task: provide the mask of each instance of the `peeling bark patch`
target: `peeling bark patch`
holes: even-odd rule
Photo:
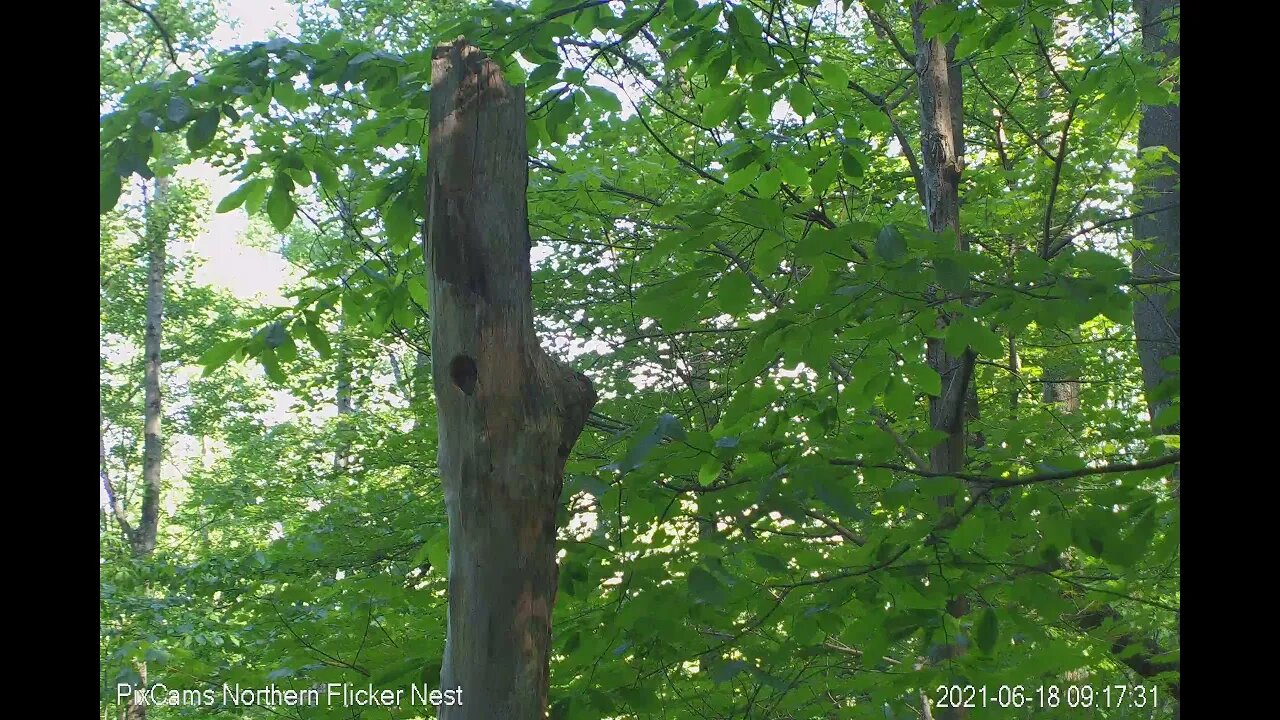
[[[455,385],[465,394],[469,396],[473,394],[478,376],[478,368],[475,360],[469,356],[461,354],[455,356],[450,364],[450,375]]]

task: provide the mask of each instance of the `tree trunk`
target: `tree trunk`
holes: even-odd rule
[[[526,109],[523,88],[507,85],[498,66],[461,38],[433,52],[428,181],[427,258],[432,306],[432,361],[439,439],[438,462],[449,519],[448,633],[440,687],[463,690],[463,704],[441,707],[441,719],[542,720],[548,703],[551,618],[557,584],[555,519],[565,462],[597,397],[588,379],[551,359],[540,347],[533,326],[526,197],[527,174]]]
[[[155,193],[148,204],[146,221],[147,231],[148,274],[146,304],[146,323],[144,341],[144,487],[140,521],[136,530],[134,549],[136,556],[148,556],[155,549],[158,527],[158,515],[161,491],[161,468],[162,456],[161,351],[165,286],[166,244],[169,222],[165,205],[168,192],[168,178],[157,178]]]
[[[1138,142],[1140,149],[1163,146],[1178,159],[1165,156],[1157,168],[1135,182],[1139,195],[1141,216],[1135,218],[1133,229],[1136,241],[1152,243],[1150,248],[1136,247],[1131,268],[1135,276],[1153,276],[1180,275],[1180,107],[1172,104],[1158,107],[1146,107],[1139,125]],[[1160,411],[1169,406],[1172,394],[1169,381],[1176,380],[1178,373],[1164,364],[1166,359],[1180,354],[1180,296],[1163,285],[1137,287],[1140,292],[1134,308],[1135,333],[1149,411],[1155,433],[1180,434],[1180,421],[1156,423]],[[1135,6],[1142,31],[1143,50],[1148,56],[1161,55],[1163,63],[1170,63],[1180,56],[1180,45],[1168,22],[1180,12],[1180,0],[1136,0]],[[1180,465],[1175,465],[1172,476],[1173,495],[1176,501],[1180,495]],[[1180,717],[1180,703],[1175,690],[1173,711],[1175,720]],[[1180,612],[1175,627],[1180,641]]]
[[[921,125],[921,170],[928,227],[934,232],[954,231],[957,249],[966,250],[967,245],[960,230],[959,209],[959,183],[963,167],[964,146],[963,131],[962,79],[960,68],[954,64],[955,38],[926,38],[922,14],[936,4],[936,0],[919,0],[912,5],[912,23],[917,51],[916,72],[918,76]],[[966,410],[974,359],[971,349],[958,357],[947,353],[942,338],[930,338],[926,349],[928,364],[943,378],[941,395],[929,399],[930,427],[945,433],[947,438],[930,450],[929,463],[931,472],[951,473],[963,470],[966,462]],[[968,598],[960,594],[949,601],[947,611],[955,617],[961,617],[968,613]],[[952,643],[941,651],[940,660],[962,653],[960,644]],[[965,717],[964,708],[946,708],[940,715],[945,718]],[[945,314],[939,314],[938,327],[945,327],[951,320]],[[940,501],[945,509],[954,505],[951,497]]]
[[[1157,166],[1143,173],[1136,183],[1141,215],[1132,222],[1136,241],[1151,244],[1149,248],[1137,247],[1133,253],[1132,270],[1136,277],[1159,277],[1180,274],[1180,215],[1179,162],[1166,156]],[[1180,353],[1180,311],[1177,304],[1178,294],[1168,290],[1167,285],[1141,285],[1134,309],[1135,332],[1149,410],[1153,423],[1159,411],[1169,406],[1170,392],[1161,385],[1178,375],[1161,364],[1165,359]],[[1162,55],[1165,63],[1179,57],[1179,42],[1170,39],[1169,23],[1161,20],[1172,13],[1176,16],[1179,6],[1178,0],[1141,0],[1135,3],[1143,33],[1143,49],[1149,56]],[[1180,110],[1177,104],[1145,108],[1139,127],[1138,142],[1140,149],[1164,146],[1173,155],[1180,155]],[[1175,434],[1180,433],[1180,423],[1175,422],[1165,427],[1154,427],[1157,432]]]
[[[1045,367],[1042,379],[1043,385],[1043,402],[1056,404],[1058,412],[1064,414],[1074,414],[1080,410],[1080,387],[1078,366],[1074,362],[1060,361],[1052,361]],[[1076,339],[1077,333],[1072,333],[1072,339]]]
[[[920,17],[924,11],[935,4],[935,0],[923,0],[914,4],[912,11],[916,45],[918,49],[916,69],[920,79],[921,137],[921,172],[923,177],[925,208],[930,230],[936,232],[953,231],[959,250],[968,249],[960,232],[958,188],[964,153],[962,129],[962,84],[960,70],[953,64],[954,42],[945,42],[942,38],[926,39]],[[933,428],[947,433],[947,439],[930,450],[931,471],[943,473],[962,470],[965,459],[964,407],[973,364],[972,357],[948,355],[941,339],[929,339],[927,349],[928,363],[943,378],[943,390],[940,396],[930,398],[930,421]],[[944,327],[950,319],[940,315],[938,323]]]
[[[161,480],[161,463],[163,454],[161,384],[161,356],[166,268],[166,250],[170,221],[168,207],[169,179],[157,177],[154,195],[147,202],[145,239],[148,261],[146,308],[146,324],[144,332],[144,434],[143,497],[139,524],[130,531],[121,505],[112,498],[113,508],[130,543],[134,557],[147,558],[152,554],[157,544]],[[131,699],[125,711],[126,720],[145,720],[148,706]],[[147,687],[147,665],[143,662],[137,666],[141,687]],[[105,448],[100,438],[103,478],[110,494],[110,482],[106,475]]]
[[[161,493],[161,463],[163,454],[161,384],[161,352],[167,255],[166,248],[170,223],[168,207],[169,179],[157,177],[154,194],[146,201],[145,238],[148,265],[144,338],[144,415],[143,494],[139,523],[134,527],[129,523],[124,504],[116,492],[108,472],[104,431],[105,421],[100,405],[100,477],[107,494],[111,509],[135,558],[145,559],[152,554],[157,544],[159,512]],[[144,720],[147,706],[130,698],[121,714],[128,720]],[[137,666],[142,688],[146,686],[147,665],[143,662]]]

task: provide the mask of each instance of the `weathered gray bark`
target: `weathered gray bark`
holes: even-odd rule
[[[1166,157],[1155,170],[1143,174],[1138,183],[1139,215],[1133,222],[1135,239],[1151,247],[1137,248],[1133,255],[1132,270],[1136,277],[1162,277],[1180,274],[1180,175],[1178,162]],[[1180,311],[1176,301],[1179,296],[1163,284],[1140,286],[1134,310],[1135,331],[1149,409],[1153,421],[1160,410],[1169,405],[1169,393],[1160,387],[1177,374],[1162,366],[1164,359],[1180,353]],[[1179,0],[1139,0],[1135,4],[1142,30],[1144,51],[1156,62],[1167,63],[1179,57],[1179,43],[1172,38],[1167,18],[1178,13]],[[1180,110],[1177,104],[1145,108],[1139,125],[1138,142],[1140,148],[1165,147],[1175,155],[1180,155]],[[1180,433],[1180,422],[1155,430],[1159,432]]]
[[[135,558],[145,558],[152,554],[157,543],[161,484],[161,464],[163,451],[161,387],[161,352],[167,255],[166,250],[170,220],[166,203],[169,187],[168,178],[157,178],[155,193],[147,200],[145,241],[148,261],[144,342],[144,415],[143,492],[140,519],[135,527],[129,522],[123,503],[117,495],[108,471],[104,432],[105,421],[100,406],[100,477],[107,494],[111,510]],[[123,710],[125,720],[145,720],[147,705],[130,701]],[[147,669],[145,662],[136,667],[143,687],[146,683]]]
[[[148,272],[144,345],[144,461],[143,472],[144,484],[141,517],[135,532],[134,543],[135,555],[148,556],[155,549],[158,529],[158,516],[161,492],[161,467],[162,457],[161,352],[165,287],[166,249],[169,221],[165,204],[168,192],[168,178],[156,178],[156,191],[147,207],[147,234]]]
[[[912,6],[913,26],[916,41],[921,121],[921,145],[920,162],[928,227],[935,232],[954,231],[958,248],[964,250],[967,244],[960,231],[958,190],[963,164],[964,144],[962,130],[962,82],[960,69],[953,64],[955,41],[947,42],[940,38],[926,39],[920,17],[924,11],[936,4],[935,0],[921,0]],[[930,398],[930,419],[932,428],[947,432],[948,439],[930,450],[930,469],[938,473],[963,469],[965,457],[964,406],[973,365],[972,358],[947,354],[941,339],[930,339],[927,348],[928,363],[943,379],[942,396]],[[950,319],[940,316],[939,325],[945,325]]]
[[[1075,380],[1045,380],[1043,399],[1045,403],[1055,403],[1062,414],[1074,414],[1080,410],[1080,383]]]
[[[144,450],[142,507],[137,525],[130,524],[123,500],[117,494],[109,473],[105,437],[105,419],[100,405],[100,478],[106,492],[111,511],[134,557],[145,558],[152,554],[157,544],[161,485],[161,464],[163,452],[161,387],[161,352],[167,255],[166,248],[170,224],[170,214],[167,206],[169,179],[157,178],[155,192],[146,202],[146,231],[144,237],[148,260],[144,341]],[[146,716],[146,705],[129,701],[122,710],[122,716],[128,720],[143,720]],[[146,663],[140,663],[137,669],[144,687],[147,679]]]
[[[961,69],[954,63],[955,38],[926,38],[922,14],[938,0],[917,0],[912,6],[912,24],[916,47],[916,72],[919,78],[921,133],[920,169],[924,192],[924,203],[929,229],[934,232],[953,231],[957,249],[967,250],[959,219],[959,183],[963,169],[964,147]],[[966,462],[966,414],[976,413],[976,400],[969,409],[969,386],[975,360],[971,350],[959,356],[947,354],[942,339],[929,339],[926,348],[928,364],[942,377],[942,393],[929,399],[930,427],[946,433],[946,439],[931,449],[929,455],[930,471],[942,473],[962,471]],[[948,612],[958,618],[968,613],[968,599],[960,594],[948,602]],[[944,718],[964,717],[968,713],[962,708],[946,708],[940,715]],[[941,658],[952,657],[962,652],[961,645],[953,644],[941,651]],[[937,319],[941,328],[951,321],[945,314]],[[942,506],[951,507],[951,499],[945,499]]]
[[[1043,385],[1043,402],[1055,404],[1059,412],[1066,414],[1074,414],[1080,410],[1080,391],[1079,372],[1074,363],[1063,361],[1051,362],[1045,369],[1042,379]],[[1073,339],[1078,333],[1072,333]]]
[[[1158,170],[1147,174],[1137,182],[1141,213],[1134,221],[1134,235],[1138,241],[1151,243],[1150,249],[1138,247],[1133,254],[1132,273],[1138,277],[1180,275],[1180,109],[1175,105],[1146,107],[1139,125],[1138,148],[1164,147],[1179,160],[1165,156]],[[1159,284],[1140,287],[1134,310],[1135,333],[1144,382],[1144,389],[1154,430],[1159,433],[1180,434],[1180,421],[1156,424],[1156,418],[1171,402],[1170,386],[1178,374],[1164,365],[1166,358],[1180,354],[1180,296],[1176,291]],[[1172,28],[1180,11],[1180,0],[1136,0],[1135,6],[1142,29],[1142,49],[1152,60],[1168,65],[1180,56],[1180,45]],[[1180,497],[1180,466],[1174,466],[1172,481],[1174,499]],[[1180,718],[1179,684],[1174,684],[1174,719]],[[1180,641],[1180,612],[1175,627]],[[1140,673],[1151,669],[1134,667]]]
[[[452,720],[542,720],[547,706],[551,617],[557,583],[555,519],[565,462],[596,399],[590,380],[551,359],[540,347],[533,326],[526,197],[527,171],[524,88],[507,85],[498,66],[461,38],[434,50],[428,179],[427,255],[432,306],[432,359],[439,439],[438,463],[449,519],[448,631],[441,681],[443,689],[463,688],[463,704],[441,707],[440,717]]]

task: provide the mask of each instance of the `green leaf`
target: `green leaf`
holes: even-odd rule
[[[716,98],[708,103],[703,114],[703,123],[709,126],[714,126],[718,125],[727,119],[730,115],[739,96],[730,93]]]
[[[948,536],[948,544],[953,551],[962,552],[971,549],[976,541],[983,535],[984,523],[980,517],[970,517],[961,522]]]
[[[962,292],[968,289],[969,283],[969,275],[957,261],[948,257],[943,257],[935,261],[934,269],[939,283],[943,288],[953,292]]]
[[[991,655],[994,651],[999,638],[999,628],[996,614],[994,608],[987,608],[978,619],[975,629],[975,638],[977,646],[985,655]]]
[[[669,413],[665,413],[659,416],[657,424],[657,433],[662,436],[676,440],[687,440],[687,435],[685,429],[678,418]]]
[[[816,194],[820,195],[825,192],[834,180],[840,169],[839,164],[832,159],[823,164],[812,176],[810,184]]]
[[[990,49],[1006,35],[1016,28],[1018,19],[1016,14],[1010,12],[995,25],[990,30],[983,39],[982,44],[983,49]]]
[[[288,381],[281,369],[275,351],[270,348],[265,348],[258,357],[259,362],[263,367],[268,378],[273,382],[279,385],[283,385]]]
[[[845,151],[840,153],[840,168],[845,171],[845,177],[850,178],[862,178],[867,171],[867,164],[856,151],[845,148]]]
[[[937,397],[941,396],[942,386],[941,377],[937,371],[926,365],[920,364],[918,365],[908,366],[913,380],[916,382],[918,389],[927,395]]]
[[[859,115],[859,118],[868,132],[878,135],[888,134],[893,129],[890,120],[883,112],[876,110],[872,110]]]
[[[1004,343],[998,335],[984,325],[976,322],[971,317],[963,317],[955,319],[947,328],[945,336],[945,349],[949,354],[956,355],[963,353],[966,347],[971,348],[978,354],[987,357],[1001,357],[1004,353]]]
[[[1170,103],[1173,99],[1173,94],[1168,90],[1159,84],[1159,82],[1150,78],[1140,78],[1136,84],[1136,88],[1138,96],[1142,103],[1149,106],[1162,106]]]
[[[593,102],[607,111],[615,112],[619,112],[623,109],[621,102],[615,94],[604,88],[588,85],[585,89],[587,94]]]
[[[422,279],[415,277],[411,277],[407,282],[409,295],[412,300],[424,310],[429,308],[429,295]]]
[[[821,264],[815,264],[799,287],[796,297],[796,302],[799,307],[807,309],[812,307],[825,298],[829,286],[830,276],[825,266]]]
[[[123,182],[123,178],[113,172],[107,172],[100,175],[100,213],[106,213],[111,211],[115,206],[121,193]]]
[[[310,343],[322,359],[327,359],[332,354],[332,349],[326,335],[315,323],[308,321],[305,325],[306,334]]]
[[[1158,410],[1152,423],[1155,428],[1166,428],[1180,421],[1180,404],[1173,403]]]
[[[849,79],[849,73],[841,66],[832,62],[824,62],[819,68],[825,83],[833,89],[843,92],[848,89]]]
[[[727,662],[721,663],[714,667],[710,675],[712,682],[718,685],[729,681],[748,668],[749,666],[746,662],[739,660],[733,660]]]
[[[809,179],[808,171],[801,165],[789,156],[782,156],[777,159],[777,165],[783,179],[789,184],[796,187],[803,187],[808,185]]]
[[[193,111],[191,105],[185,98],[179,97],[174,97],[169,100],[166,110],[166,116],[172,123],[180,125],[186,122],[190,117]]]
[[[220,214],[232,211],[244,204],[253,190],[258,185],[265,185],[267,181],[263,178],[257,178],[242,184],[223,199],[216,207],[215,212]]]
[[[1114,111],[1116,119],[1127,120],[1133,114],[1138,100],[1137,90],[1131,86],[1127,86],[1118,92]]]
[[[594,7],[577,14],[576,18],[573,23],[574,29],[580,34],[586,37],[590,37],[592,32],[600,18],[600,11],[598,7]]]
[[[925,38],[933,38],[946,31],[950,28],[957,17],[957,9],[952,5],[944,1],[929,8],[922,13],[920,18],[923,24]]]
[[[699,484],[704,487],[711,485],[718,477],[721,471],[722,467],[721,461],[716,458],[710,458],[699,468],[698,478]]]
[[[755,90],[748,93],[746,99],[746,106],[752,117],[761,122],[766,122],[770,118],[773,104],[771,97],[764,91]]]
[[[277,184],[272,189],[267,201],[267,211],[270,221],[277,231],[283,232],[293,221],[297,206],[291,196],[291,192],[282,185]]]
[[[530,74],[526,85],[531,88],[540,87],[551,82],[559,75],[561,68],[560,63],[544,63],[533,70]]]
[[[752,290],[749,279],[741,272],[731,270],[727,272],[720,282],[716,293],[721,309],[725,312],[732,315],[739,315],[747,309]]]
[[[317,179],[321,187],[328,192],[335,195],[341,191],[341,184],[337,174],[332,165],[324,159],[317,158],[312,164]]]
[[[688,580],[690,592],[698,602],[716,606],[723,604],[727,598],[726,588],[716,577],[700,567],[696,567],[689,571]]]
[[[875,245],[875,250],[881,258],[889,262],[895,262],[906,256],[907,252],[906,240],[898,229],[893,225],[886,225],[881,230]]]
[[[814,99],[812,93],[807,86],[802,83],[797,82],[792,85],[788,93],[788,99],[789,103],[796,113],[803,117],[807,116],[813,113],[814,107]]]
[[[418,657],[412,657],[394,663],[389,667],[377,674],[373,675],[373,684],[379,687],[387,686],[393,681],[409,675],[409,674],[420,670],[423,663],[423,659]]]
[[[640,467],[648,456],[660,443],[662,438],[659,432],[653,431],[640,436],[637,442],[631,446],[625,456],[616,466],[623,472],[629,472]]]
[[[204,352],[196,362],[204,367],[204,375],[208,375],[219,367],[226,363],[231,357],[244,347],[244,340],[236,339],[217,343]]]
[[[779,191],[782,180],[781,172],[777,168],[773,168],[762,173],[757,179],[755,184],[762,197],[771,197]]]
[[[260,178],[258,182],[253,182],[247,183],[248,187],[246,190],[245,208],[249,213],[254,214],[260,211],[265,199],[270,185],[265,178]]]
[[[554,103],[545,120],[547,132],[556,143],[565,143],[570,129],[565,125],[576,109],[576,93],[570,92]]]
[[[763,32],[763,28],[761,24],[747,4],[738,4],[733,8],[732,13],[738,27],[740,34],[748,38],[758,38],[762,36]]]
[[[731,49],[726,48],[709,63],[706,75],[707,79],[709,85],[714,86],[722,84],[732,64],[733,54]]]
[[[724,186],[725,192],[731,194],[737,193],[750,185],[756,178],[761,170],[758,164],[753,163],[744,168],[736,172],[730,174]]]
[[[412,206],[413,199],[407,192],[402,194],[383,211],[383,219],[388,239],[395,247],[404,248],[417,232],[418,227]]]
[[[188,148],[193,152],[200,150],[211,142],[216,132],[221,115],[217,108],[210,108],[201,114],[188,130],[186,138]]]
[[[427,557],[433,568],[438,568],[443,572],[447,572],[449,552],[447,531],[438,531],[427,542]]]

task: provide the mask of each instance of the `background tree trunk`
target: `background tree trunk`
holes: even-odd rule
[[[916,69],[920,79],[921,139],[921,170],[923,178],[925,209],[930,230],[936,232],[953,231],[959,249],[967,249],[960,231],[958,189],[963,155],[962,114],[962,83],[960,69],[953,64],[954,42],[949,43],[940,38],[926,39],[920,15],[935,4],[934,0],[924,0],[914,4],[912,9],[915,38],[918,51]],[[963,469],[965,460],[964,408],[969,377],[972,371],[972,359],[947,354],[941,339],[930,339],[927,350],[929,365],[942,376],[943,384],[942,396],[930,398],[930,419],[932,428],[947,432],[948,439],[930,450],[931,471],[948,472]],[[950,319],[940,315],[939,323],[945,326]]]
[[[918,76],[921,125],[921,170],[928,227],[934,232],[954,231],[958,250],[968,249],[960,228],[958,193],[964,155],[962,85],[961,70],[954,62],[955,38],[925,37],[922,15],[936,0],[920,0],[912,5],[912,24],[917,49],[916,70]],[[927,344],[927,363],[942,377],[942,393],[929,399],[930,423],[932,428],[946,433],[946,439],[930,450],[929,463],[931,472],[948,473],[964,470],[966,460],[966,408],[974,358],[970,350],[957,357],[946,352],[942,339],[930,339]],[[968,600],[960,594],[949,602],[948,612],[957,618],[968,613]],[[954,643],[942,650],[940,660],[962,652],[960,646]],[[966,716],[964,709],[948,708],[939,714],[945,718]],[[940,313],[937,324],[944,327],[951,319]],[[941,503],[947,508],[953,503],[948,497]]]
[[[1136,241],[1152,243],[1150,248],[1136,247],[1131,267],[1136,277],[1180,275],[1180,109],[1178,104],[1144,108],[1138,135],[1139,149],[1163,146],[1178,159],[1165,156],[1156,168],[1136,179],[1141,214],[1135,218],[1133,229]],[[1180,354],[1180,295],[1162,284],[1136,287],[1140,291],[1134,309],[1134,327],[1149,413],[1156,433],[1180,434],[1180,420],[1157,423],[1157,415],[1169,405],[1178,373],[1163,364],[1166,359]],[[1149,55],[1160,55],[1164,63],[1172,63],[1180,56],[1180,44],[1170,26],[1180,12],[1180,0],[1136,0],[1135,5],[1141,27],[1143,50]],[[1173,495],[1176,501],[1180,496],[1180,465],[1175,465],[1172,474]],[[1174,719],[1180,718],[1180,700],[1175,689]],[[1174,628],[1180,642],[1180,612]],[[1175,78],[1174,91],[1178,91],[1179,83]]]
[[[144,345],[144,484],[141,519],[136,529],[134,544],[135,554],[140,557],[149,555],[156,547],[161,486],[162,441],[161,356],[165,285],[166,245],[169,224],[166,203],[169,182],[167,178],[157,178],[155,192],[147,206],[146,233],[148,272]]]
[[[1140,214],[1133,222],[1135,241],[1151,244],[1149,248],[1137,247],[1133,253],[1132,268],[1136,277],[1160,277],[1180,274],[1180,215],[1179,162],[1166,156],[1158,165],[1143,172],[1136,183]],[[1140,286],[1134,310],[1135,332],[1149,410],[1152,419],[1170,403],[1169,390],[1160,386],[1178,374],[1161,365],[1165,359],[1180,353],[1180,311],[1176,301],[1179,296],[1162,284]],[[1178,0],[1140,0],[1135,3],[1143,33],[1143,49],[1149,55],[1162,55],[1165,64],[1179,57],[1179,42],[1170,39],[1169,15],[1176,16],[1179,6]],[[1164,146],[1173,155],[1180,155],[1180,110],[1177,104],[1145,108],[1139,127],[1138,142],[1140,149]],[[1180,422],[1154,428],[1158,432],[1176,434],[1180,432]]]
[[[145,239],[148,262],[146,301],[146,324],[144,332],[144,430],[142,507],[138,524],[130,530],[123,506],[115,500],[106,471],[106,453],[100,437],[103,479],[112,497],[113,508],[136,558],[148,558],[157,545],[163,450],[161,382],[163,323],[167,255],[166,248],[170,223],[170,215],[167,205],[169,190],[169,178],[156,177],[155,192],[146,204],[146,230]],[[147,713],[147,705],[130,700],[125,711],[126,720],[143,720]],[[142,661],[137,667],[141,688],[147,685],[147,665]]]
[[[428,179],[427,254],[432,313],[431,351],[439,437],[438,462],[449,520],[448,631],[440,685],[445,689],[462,688],[464,703],[441,709],[441,719],[542,720],[547,706],[551,617],[557,584],[555,520],[565,462],[597,397],[588,379],[551,359],[540,347],[533,326],[526,197],[527,174],[526,109],[523,88],[507,85],[498,66],[462,38],[436,48],[433,58]]]
[[[1056,404],[1058,413],[1066,414],[1074,414],[1080,410],[1080,393],[1079,370],[1075,363],[1062,361],[1057,361],[1049,364],[1044,370],[1042,378],[1043,386],[1043,402]],[[1072,333],[1073,338],[1078,334]]]

